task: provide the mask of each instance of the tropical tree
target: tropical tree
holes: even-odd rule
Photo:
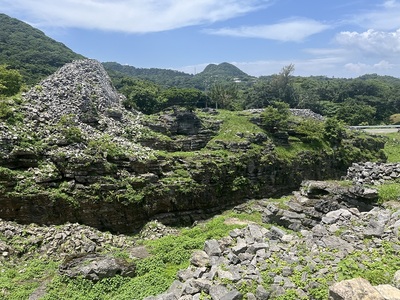
[[[206,95],[201,91],[197,89],[193,88],[178,88],[174,87],[166,90],[162,92],[160,96],[163,100],[162,102],[164,107],[167,107],[176,105],[184,107],[191,109],[197,106],[198,103],[205,103],[206,101],[205,99]]]
[[[217,108],[235,110],[239,94],[239,92],[236,84],[232,83],[230,84],[214,83],[208,93],[208,95]]]

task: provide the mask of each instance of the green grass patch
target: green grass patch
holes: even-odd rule
[[[322,144],[305,143],[295,139],[292,139],[289,141],[289,145],[279,145],[275,147],[275,151],[279,159],[280,158],[281,159],[290,161],[297,158],[300,153],[308,151],[319,151],[325,149],[325,150],[329,150],[329,149],[322,146],[320,145]]]
[[[382,203],[395,200],[396,202],[400,197],[400,183],[396,182],[386,182],[381,185],[377,186],[378,192],[378,202],[382,204]]]
[[[384,151],[387,157],[387,162],[391,162],[395,163],[400,162],[400,133],[390,133],[388,134],[383,135],[387,137],[388,137],[388,141],[385,144]]]
[[[37,288],[39,287],[42,282],[49,278],[53,277],[57,269],[57,264],[53,261],[47,261],[34,258],[21,264],[15,265],[11,262],[2,262],[0,269],[0,299],[9,300],[15,300],[28,299],[30,294]]]
[[[218,140],[222,141],[237,142],[244,141],[246,140],[245,136],[248,136],[252,134],[262,133],[263,131],[261,128],[250,121],[250,116],[245,114],[244,112],[232,111],[222,110],[218,110],[219,114],[213,117],[218,120],[222,120],[222,123],[218,134],[209,142],[212,143]]]

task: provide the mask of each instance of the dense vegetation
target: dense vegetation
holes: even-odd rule
[[[307,108],[328,117],[335,117],[350,125],[368,125],[397,123],[399,118],[395,116],[400,110],[400,79],[388,76],[381,76],[374,74],[366,75],[353,79],[330,78],[322,76],[301,77],[293,76],[294,65],[285,66],[279,74],[261,77],[257,79],[246,76],[236,70],[234,66],[225,63],[218,65],[210,65],[203,72],[193,76],[185,76],[185,84],[177,84],[176,79],[183,78],[181,72],[177,77],[174,72],[168,74],[168,82],[159,79],[162,73],[158,72],[154,73],[148,72],[145,77],[138,73],[127,72],[123,70],[135,70],[127,66],[123,68],[108,68],[117,88],[127,96],[130,106],[148,113],[156,112],[165,107],[159,103],[166,102],[162,91],[170,88],[172,83],[175,83],[175,90],[191,88],[200,90],[204,95],[197,97],[197,102],[191,102],[191,106],[204,107],[215,107],[236,110],[255,108],[264,108],[271,105],[277,101],[285,102],[292,108]],[[143,99],[137,94],[145,94],[149,96],[149,90],[153,90],[150,97],[143,104]],[[174,103],[185,106],[184,101]],[[203,85],[199,83],[198,78],[202,78]],[[105,65],[110,67],[110,63]],[[134,88],[135,93],[131,93]]]
[[[63,44],[55,41],[47,36],[39,30],[27,24],[4,14],[0,14],[0,23],[1,27],[0,36],[0,64],[5,64],[10,68],[18,70],[27,84],[33,84],[51,74],[60,67],[69,62],[75,59],[80,59],[84,56],[75,53]]]

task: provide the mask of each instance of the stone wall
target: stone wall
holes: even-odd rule
[[[358,184],[373,184],[377,185],[387,181],[397,180],[400,176],[400,163],[379,163],[367,162],[365,163],[353,163],[351,167],[348,169],[346,178]]]

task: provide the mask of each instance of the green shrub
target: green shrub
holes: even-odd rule
[[[312,119],[304,119],[296,126],[295,131],[301,135],[300,140],[306,143],[321,145],[323,144],[324,134],[324,124],[323,122]]]
[[[290,112],[288,104],[283,102],[274,102],[273,106],[267,106],[261,115],[262,120],[263,124],[269,132],[274,132],[284,130],[287,128],[288,121]]]

